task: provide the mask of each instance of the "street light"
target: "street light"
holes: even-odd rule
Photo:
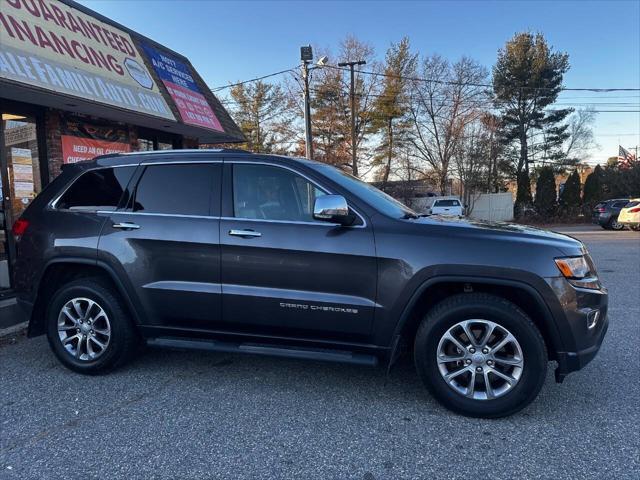
[[[309,64],[313,59],[313,53],[311,45],[300,47],[300,52],[302,76],[304,84],[304,90],[303,94],[304,98],[304,109],[305,131],[306,158],[311,159],[313,158],[313,151],[311,127],[310,112],[309,83]]]
[[[310,99],[309,86],[309,74],[310,70],[326,66],[329,60],[327,56],[323,56],[317,61],[316,66],[309,67],[309,65],[313,60],[313,53],[311,45],[300,47],[300,52],[302,76],[304,84],[304,104],[305,136],[306,158],[313,159],[313,146],[311,124]]]

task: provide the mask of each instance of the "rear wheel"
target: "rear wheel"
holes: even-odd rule
[[[509,415],[519,411],[536,398],[546,378],[547,356],[545,344],[539,331],[526,314],[513,304],[499,297],[485,294],[464,294],[448,298],[432,309],[423,319],[416,336],[414,354],[418,373],[429,390],[445,407],[467,416],[493,418]]]
[[[612,229],[617,231],[622,230],[624,229],[624,225],[620,223],[619,222],[617,217],[613,217],[609,223],[609,227]]]
[[[47,334],[50,346],[57,357],[65,366],[79,373],[94,374],[106,372],[125,363],[135,352],[137,344],[137,333],[119,296],[109,284],[98,278],[90,278],[71,282],[61,287],[53,296],[49,305],[47,317]]]

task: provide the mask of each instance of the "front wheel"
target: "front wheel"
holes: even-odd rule
[[[57,357],[66,367],[79,373],[94,374],[106,372],[125,363],[135,353],[137,342],[137,333],[117,292],[106,282],[99,278],[86,278],[65,284],[54,294],[50,301],[47,316],[47,335],[50,346]]]
[[[451,296],[433,308],[423,319],[416,336],[414,350],[417,371],[430,392],[446,407],[458,413],[474,417],[495,418],[510,415],[522,409],[536,398],[546,378],[547,362],[547,353],[544,341],[539,331],[527,315],[514,304],[497,296],[478,293]]]

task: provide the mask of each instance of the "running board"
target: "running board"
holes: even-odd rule
[[[160,337],[147,339],[147,345],[151,347],[212,351],[232,353],[243,353],[291,358],[317,360],[371,366],[378,366],[378,357],[371,355],[338,350],[303,348],[299,347],[277,346],[266,344],[224,342],[216,340],[196,340],[177,338]]]

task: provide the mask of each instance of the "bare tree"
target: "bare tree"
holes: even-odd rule
[[[469,211],[473,211],[473,206],[478,195],[486,190],[487,180],[491,176],[492,166],[491,152],[492,148],[492,132],[488,125],[481,118],[466,126],[465,133],[460,139],[453,155],[453,167],[460,181],[462,189],[461,195],[464,205],[469,206]]]
[[[596,112],[591,108],[589,109],[579,109],[569,116],[567,132],[569,136],[564,145],[564,155],[568,160],[582,161],[589,157],[589,152],[592,148],[597,146],[593,133],[593,123],[595,122]]]
[[[438,185],[442,194],[446,194],[450,164],[464,136],[466,127],[481,117],[487,98],[486,89],[480,85],[485,84],[488,77],[487,69],[465,56],[453,65],[441,56],[434,55],[423,60],[421,72],[424,79],[413,82],[412,97],[410,104],[410,112],[413,123],[411,142],[415,148],[415,154],[420,162],[434,170],[438,177]]]

